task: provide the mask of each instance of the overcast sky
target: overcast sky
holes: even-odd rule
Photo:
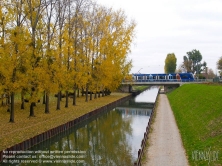
[[[185,56],[188,51],[195,49],[199,50],[203,57],[203,61],[206,61],[208,67],[213,69],[216,73],[216,63],[222,55],[222,0],[136,0],[97,0],[98,3],[116,9],[123,9],[130,20],[133,19],[137,22],[136,33],[136,37],[132,46],[132,51],[129,56],[133,61],[132,73],[136,73],[140,70],[140,73],[164,73],[164,62],[168,53],[174,53],[177,58],[177,67],[182,63],[184,54]]]

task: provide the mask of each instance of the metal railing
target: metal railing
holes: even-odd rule
[[[123,83],[127,83],[134,82],[132,83],[139,82],[213,82],[213,79],[196,79],[192,80],[186,79],[187,80],[177,79],[166,79],[168,80],[164,79],[150,79],[148,80],[130,80],[132,81],[127,80],[123,80],[122,84]]]

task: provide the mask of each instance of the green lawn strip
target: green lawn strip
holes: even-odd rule
[[[136,85],[132,86],[132,89],[136,91],[142,91],[146,90],[149,86],[144,85],[138,86],[134,86]]]
[[[188,158],[190,165],[222,165],[222,101],[221,103],[222,95],[222,86],[217,85],[197,84],[190,84],[188,85],[184,85],[168,94],[168,98],[175,116],[178,127],[180,131],[183,142]]]
[[[15,107],[15,123],[9,123],[9,112],[7,112],[7,106],[1,106],[0,109],[0,150],[3,150],[7,148],[23,141],[43,132],[60,125],[72,120],[78,117],[95,109],[103,106],[113,102],[128,95],[127,93],[111,93],[111,95],[94,99],[91,101],[85,102],[85,96],[77,98],[77,105],[75,106],[72,105],[72,98],[69,99],[69,107],[65,109],[65,99],[62,99],[61,104],[61,110],[56,110],[56,98],[52,95],[50,98],[50,113],[45,115],[44,110],[44,105],[40,101],[35,108],[35,117],[29,117],[29,103],[25,103],[25,109],[23,110],[20,109],[20,99],[16,100]]]

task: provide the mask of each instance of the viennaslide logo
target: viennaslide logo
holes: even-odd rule
[[[219,151],[217,150],[212,150],[210,146],[209,149],[205,150],[196,150],[192,151],[192,160],[197,161],[208,161],[208,164],[212,162],[219,161]]]

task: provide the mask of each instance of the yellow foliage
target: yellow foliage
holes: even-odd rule
[[[77,5],[79,9],[69,11],[66,4],[61,4],[61,1],[54,1],[51,8],[45,6],[44,1],[39,1],[31,0],[29,1],[11,1],[12,4],[5,7],[0,6],[0,36],[0,63],[5,65],[0,65],[0,91],[15,92],[20,92],[25,89],[30,101],[36,101],[44,92],[48,93],[57,93],[57,91],[74,89],[74,87],[83,88],[88,88],[92,91],[105,90],[103,89],[115,90],[130,71],[132,64],[128,57],[130,51],[130,47],[134,36],[135,22],[133,21],[129,22],[123,10],[114,11],[112,8],[107,8],[97,5],[89,5],[88,9],[84,8],[84,4],[69,4],[73,6]],[[59,10],[53,5],[60,5]],[[76,0],[69,3],[78,3]]]

